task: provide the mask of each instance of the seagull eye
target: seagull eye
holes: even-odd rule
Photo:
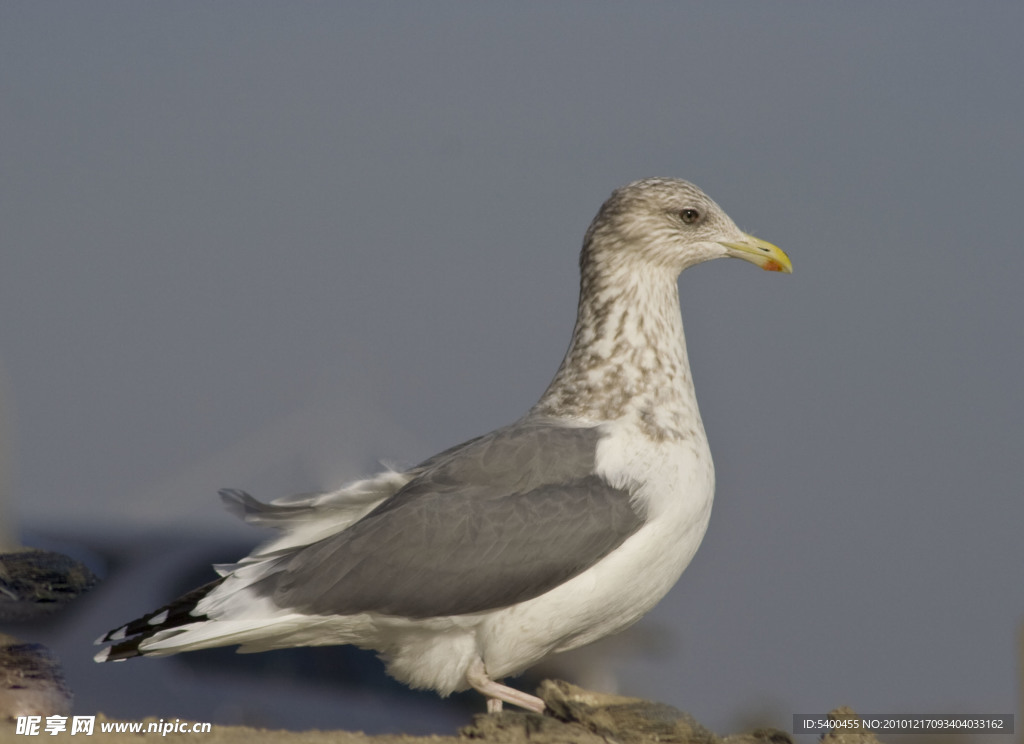
[[[679,214],[683,222],[688,225],[693,224],[700,219],[700,214],[697,209],[688,208],[682,210]]]

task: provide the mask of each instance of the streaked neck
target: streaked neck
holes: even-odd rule
[[[611,274],[590,268],[583,271],[577,319],[569,349],[550,385],[530,414],[573,419],[596,423],[632,417],[645,434],[656,440],[684,439],[703,431],[692,385],[675,277],[655,267]]]

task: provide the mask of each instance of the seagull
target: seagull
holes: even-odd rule
[[[236,644],[243,653],[290,647],[350,644],[377,651],[390,675],[414,688],[433,689],[443,696],[472,687],[486,697],[488,712],[501,711],[503,702],[541,713],[546,704],[539,698],[501,683],[549,655],[578,647],[627,628],[651,609],[679,579],[705,535],[713,500],[714,468],[693,385],[680,313],[677,277],[687,267],[719,257],[737,257],[770,271],[792,273],[791,260],[780,248],[741,231],[719,206],[692,183],[672,178],[649,178],[614,190],[586,231],[579,260],[581,280],[577,319],[567,353],[541,399],[518,421],[448,449],[405,471],[386,471],[331,492],[262,502],[239,490],[219,492],[227,507],[252,525],[275,528],[280,535],[234,564],[214,566],[220,577],[98,638],[97,663]]]

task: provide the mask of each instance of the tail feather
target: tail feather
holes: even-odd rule
[[[228,511],[248,524],[277,530],[282,533],[234,564],[225,564],[214,568],[224,575],[243,565],[249,564],[280,551],[302,547],[342,531],[369,512],[408,481],[408,476],[402,473],[386,472],[370,478],[355,482],[333,492],[307,494],[265,503],[238,489],[223,489],[218,493]]]
[[[239,591],[274,567],[273,561],[284,552],[301,548],[344,530],[402,487],[412,477],[406,472],[386,471],[373,477],[351,483],[335,491],[309,494],[263,503],[242,490],[226,489],[218,492],[228,510],[249,524],[277,529],[281,534],[236,563],[214,566],[221,577],[184,595],[164,606],[107,633],[96,640],[96,644],[112,644],[95,655],[96,662],[119,661],[142,655],[162,655],[216,645],[244,644],[267,635],[261,631],[267,618],[237,617],[237,608],[271,600],[252,593],[242,595]],[[229,577],[235,582],[231,592],[221,592],[203,607],[214,614],[214,619],[195,608]],[[229,604],[236,625],[231,625],[220,611]],[[164,643],[185,633],[180,644]],[[271,614],[282,608],[268,607]]]
[[[172,602],[124,625],[110,631],[96,640],[96,644],[114,643],[114,645],[102,650],[94,657],[97,662],[119,661],[146,654],[140,648],[140,644],[157,633],[204,621],[210,619],[204,614],[194,612],[199,602],[224,581],[221,577],[183,595]]]
[[[314,512],[313,505],[316,499],[322,497],[322,494],[310,493],[295,497],[292,503],[283,504],[265,503],[258,500],[245,491],[234,489],[221,489],[218,493],[226,509],[233,515],[245,522],[256,526],[280,529],[297,519],[309,519]]]

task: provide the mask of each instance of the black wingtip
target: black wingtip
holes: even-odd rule
[[[96,644],[113,643],[115,644],[98,652],[93,658],[98,662],[120,661],[137,656],[145,655],[145,651],[140,649],[140,644],[158,632],[208,620],[207,616],[193,612],[200,601],[223,582],[224,578],[218,578],[185,594],[169,604],[108,632],[96,640]]]
[[[143,636],[138,636],[106,648],[99,651],[94,657],[94,661],[98,663],[113,662],[117,662],[143,655],[143,652],[139,650],[139,645],[144,638]]]

